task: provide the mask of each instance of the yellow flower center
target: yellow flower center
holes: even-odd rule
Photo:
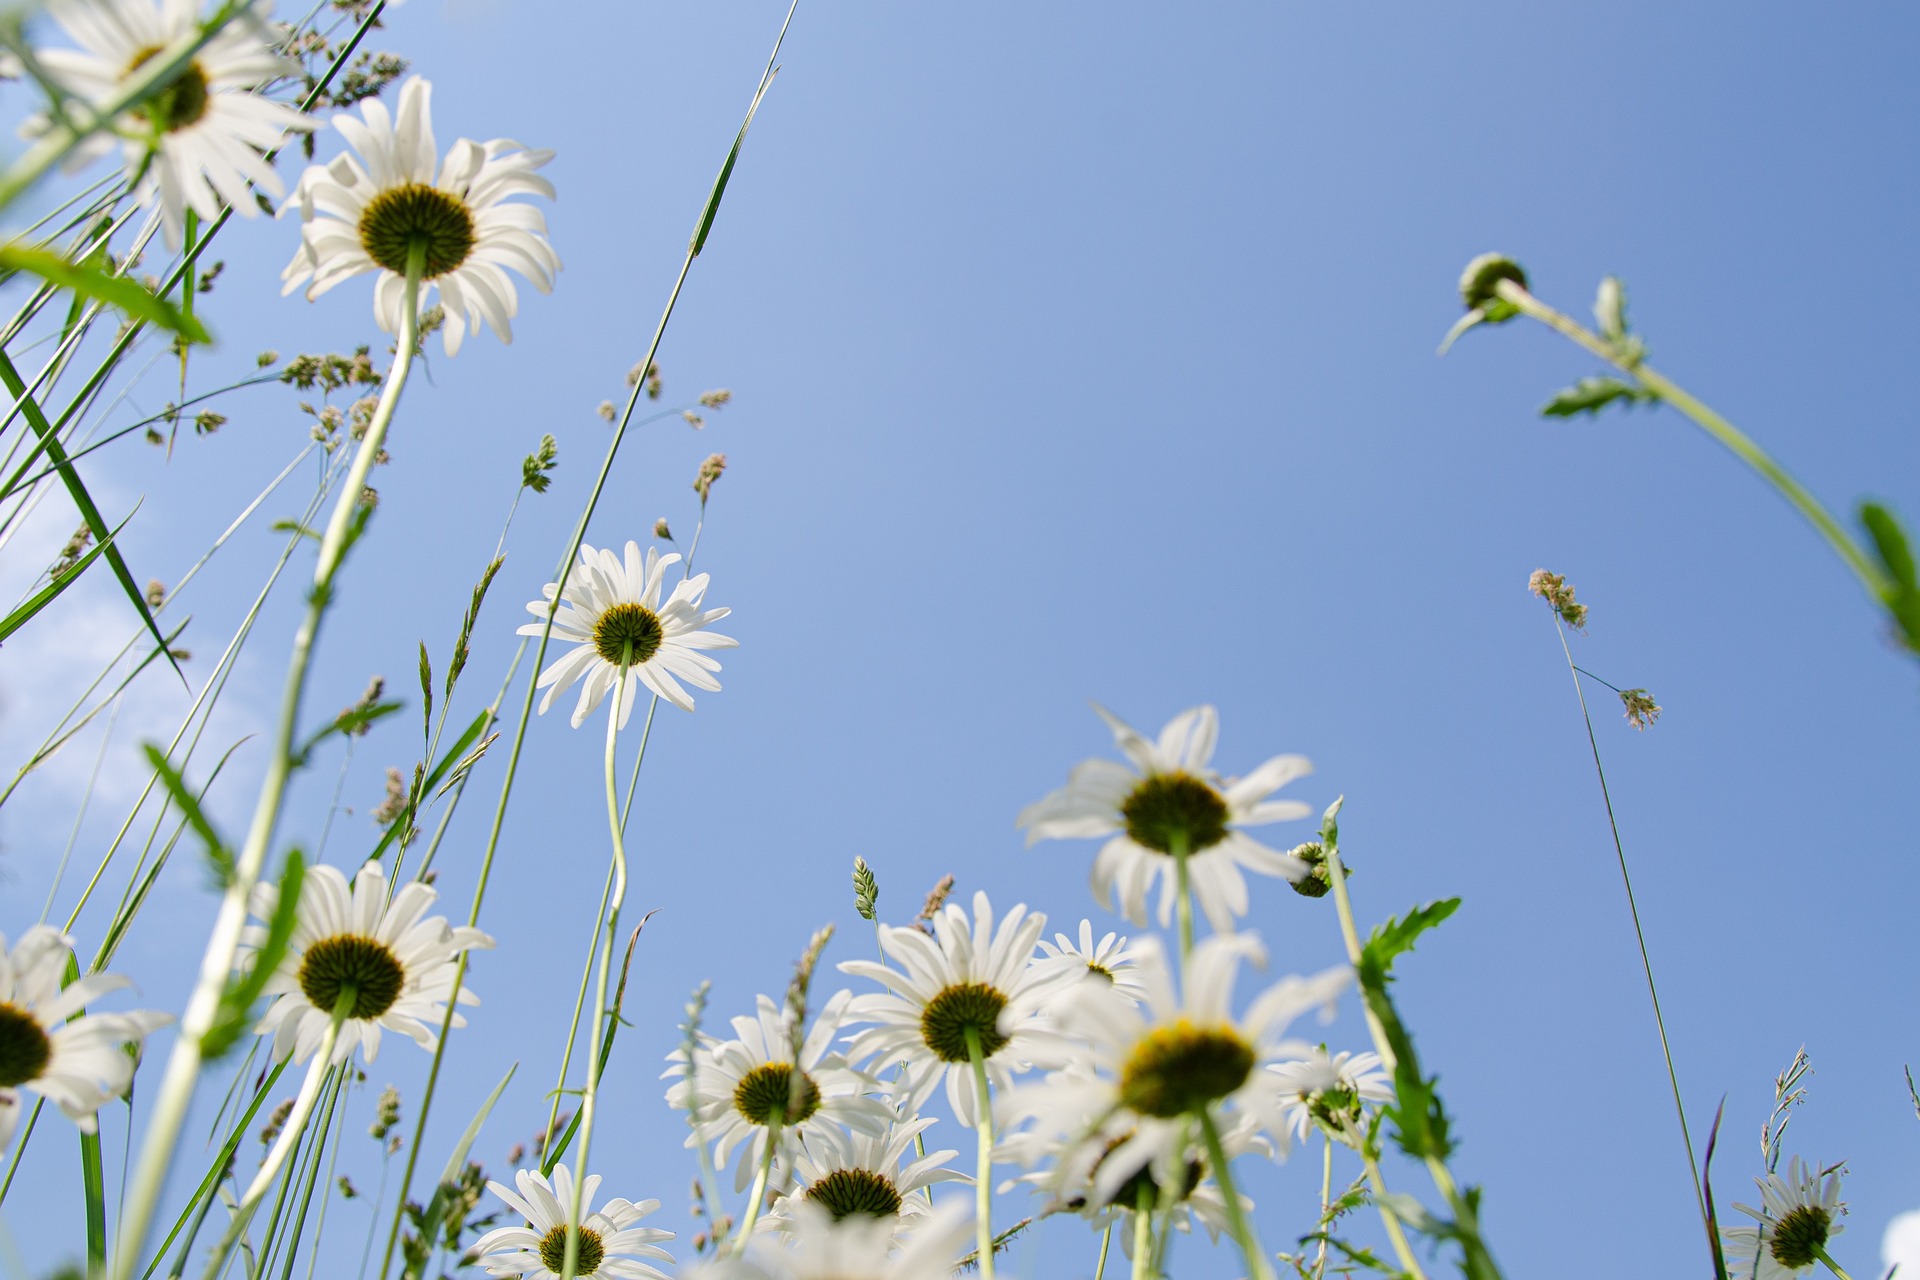
[[[1140,1114],[1162,1118],[1173,1118],[1192,1113],[1240,1088],[1250,1076],[1256,1057],[1253,1047],[1231,1026],[1197,1026],[1183,1017],[1174,1023],[1154,1028],[1134,1046],[1121,1069],[1120,1094],[1123,1104]]]
[[[424,251],[423,280],[430,280],[457,269],[470,257],[478,238],[472,213],[462,199],[438,188],[419,183],[410,183],[381,192],[368,202],[358,221],[358,234],[365,251],[379,265],[402,276],[408,271],[409,255],[416,245]]]
[[[307,948],[297,977],[303,994],[319,1010],[331,1014],[345,992],[352,990],[353,1002],[346,1016],[366,1020],[378,1018],[394,1005],[405,982],[405,968],[387,945],[365,935],[343,934],[322,939]]]
[[[1128,836],[1139,846],[1164,854],[1172,854],[1177,844],[1183,841],[1186,854],[1199,853],[1223,841],[1228,833],[1229,808],[1223,796],[1211,785],[1188,772],[1176,771],[1149,775],[1138,783],[1120,805]]]

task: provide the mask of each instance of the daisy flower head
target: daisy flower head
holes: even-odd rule
[[[1386,1103],[1394,1099],[1391,1076],[1381,1069],[1383,1059],[1372,1051],[1329,1055],[1324,1046],[1317,1046],[1302,1060],[1272,1064],[1266,1069],[1282,1083],[1284,1109],[1295,1137],[1304,1140],[1315,1123],[1352,1145],[1357,1145],[1365,1102]]]
[[[72,939],[49,925],[35,925],[10,948],[0,935],[0,1153],[8,1149],[22,1109],[22,1093],[31,1093],[52,1102],[85,1133],[96,1132],[95,1112],[113,1098],[123,1096],[131,1083],[136,1057],[127,1052],[127,1045],[139,1046],[148,1034],[173,1020],[169,1015],[149,1011],[81,1014],[85,1006],[102,996],[133,985],[124,975],[88,974],[62,986],[72,952]]]
[[[537,685],[549,689],[539,708],[543,715],[563,689],[584,682],[570,723],[577,729],[625,673],[620,703],[622,728],[631,714],[641,686],[683,710],[693,711],[693,699],[680,682],[708,692],[722,687],[712,675],[720,665],[703,650],[737,647],[737,640],[704,629],[732,612],[729,608],[701,608],[710,577],[705,573],[680,580],[662,602],[665,572],[682,557],[648,548],[643,558],[638,542],[628,540],[623,558],[611,550],[584,545],[553,618],[552,637],[575,646],[542,672]],[[541,599],[526,606],[539,621],[520,627],[518,635],[541,636],[556,594],[556,584],[545,584]]]
[[[1036,967],[1047,973],[1058,972],[1078,980],[1090,980],[1107,984],[1123,997],[1136,1002],[1146,994],[1135,973],[1134,950],[1128,939],[1110,931],[1095,942],[1091,920],[1082,919],[1077,943],[1066,934],[1056,934],[1052,943],[1042,938],[1037,944],[1043,958],[1036,961]]]
[[[444,347],[450,357],[458,352],[467,331],[484,321],[504,342],[511,342],[511,319],[518,307],[517,289],[507,270],[517,271],[544,294],[562,265],[547,240],[544,216],[533,205],[509,202],[517,195],[555,196],[551,183],[536,172],[552,159],[552,151],[531,150],[512,140],[457,140],[441,160],[432,130],[429,82],[415,75],[402,85],[394,112],[372,97],[360,104],[361,116],[342,112],[332,120],[354,150],[325,165],[309,165],[280,214],[297,209],[302,220],[302,244],[283,273],[283,295],[303,286],[310,301],[353,276],[378,271],[373,309],[380,328],[393,335],[401,332],[410,264],[417,266],[423,286],[437,289],[445,312]]]
[[[1095,859],[1091,880],[1096,900],[1110,908],[1117,889],[1121,913],[1136,924],[1145,923],[1146,899],[1156,877],[1160,880],[1159,920],[1168,925],[1177,892],[1177,861],[1185,858],[1192,893],[1216,931],[1227,932],[1250,905],[1243,869],[1296,882],[1310,874],[1306,863],[1256,842],[1240,828],[1305,817],[1312,811],[1304,802],[1270,799],[1274,791],[1311,771],[1310,762],[1298,755],[1273,756],[1241,779],[1223,779],[1209,769],[1218,734],[1218,715],[1211,705],[1190,709],[1177,716],[1151,741],[1096,704],[1128,764],[1095,757],[1073,768],[1067,786],[1028,806],[1017,818],[1030,846],[1042,838],[1108,838]]]
[[[249,218],[256,212],[250,184],[278,199],[286,188],[261,152],[280,146],[289,130],[310,130],[314,123],[301,112],[253,92],[260,84],[300,71],[298,64],[272,51],[267,23],[272,4],[260,3],[243,10],[197,52],[166,86],[81,146],[75,156],[81,163],[112,151],[117,134],[128,173],[139,177],[137,197],[142,204],[159,207],[169,247],[181,247],[185,211],[191,209],[207,222],[219,216],[223,204]],[[37,58],[61,87],[97,108],[120,96],[153,57],[197,31],[201,18],[199,0],[52,0],[47,11],[79,48],[37,50]],[[29,118],[21,132],[34,137],[52,127],[48,115]]]
[[[825,1209],[836,1222],[857,1214],[896,1224],[901,1232],[908,1232],[933,1210],[924,1191],[937,1182],[971,1183],[970,1177],[945,1166],[959,1154],[950,1148],[913,1157],[914,1140],[936,1121],[930,1117],[894,1125],[889,1131],[875,1135],[828,1131],[797,1156],[798,1191],[782,1199],[763,1224],[791,1235],[798,1232],[794,1214],[804,1204]]]
[[[255,1031],[272,1035],[274,1060],[304,1060],[317,1050],[337,1009],[350,998],[331,1057],[333,1063],[345,1062],[358,1046],[369,1063],[376,1058],[384,1029],[406,1035],[424,1048],[434,1048],[460,953],[493,946],[492,938],[476,928],[450,926],[445,917],[422,918],[438,897],[434,888],[415,881],[402,886],[388,903],[387,882],[379,864],[368,862],[350,884],[339,869],[321,864],[306,871],[289,948],[263,990],[274,998]],[[252,911],[264,920],[271,918],[279,893],[274,885],[257,886]],[[265,925],[253,925],[243,934],[242,960],[252,957],[266,937]],[[476,1006],[479,999],[462,984],[455,1003]],[[451,1026],[465,1026],[464,1017],[455,1013]]]
[[[1736,1203],[1733,1207],[1757,1220],[1754,1226],[1723,1228],[1729,1273],[1736,1280],[1786,1280],[1821,1263],[1827,1242],[1844,1230],[1838,1219],[1847,1211],[1840,1198],[1841,1185],[1840,1165],[1821,1172],[1793,1157],[1784,1178],[1775,1171],[1756,1181],[1764,1203],[1758,1208]]]
[[[968,1205],[952,1201],[921,1217],[910,1230],[898,1231],[892,1222],[858,1213],[837,1220],[826,1208],[808,1202],[792,1207],[785,1248],[773,1243],[773,1237],[761,1237],[744,1256],[719,1260],[687,1272],[688,1280],[950,1280],[971,1225]]]
[[[1066,984],[1080,981],[1078,973],[1045,970],[1032,962],[1045,917],[1017,904],[995,928],[994,912],[984,891],[974,894],[972,917],[957,904],[949,903],[932,917],[932,936],[910,927],[883,927],[879,934],[882,953],[901,967],[861,959],[841,962],[840,971],[880,982],[890,990],[858,996],[847,1009],[851,1020],[872,1023],[853,1037],[849,1057],[859,1063],[873,1058],[879,1066],[905,1065],[899,1088],[908,1112],[918,1112],[944,1075],[947,1097],[962,1125],[978,1124],[977,1093],[971,1063],[977,1049],[993,1088],[1006,1089],[1014,1073],[1033,1065],[1059,1065],[1075,1046],[1046,1020],[1045,1006]]]
[[[526,1227],[498,1227],[479,1237],[465,1256],[495,1277],[525,1277],[529,1280],[557,1280],[563,1271],[574,1179],[566,1164],[555,1165],[551,1180],[532,1170],[522,1169],[515,1174],[517,1190],[494,1180],[487,1184],[490,1191],[526,1220]],[[593,1209],[601,1176],[587,1175],[581,1187],[583,1212],[576,1249],[575,1276],[580,1280],[667,1280],[666,1273],[651,1263],[674,1264],[661,1242],[673,1238],[673,1231],[637,1225],[660,1206],[658,1199],[635,1203],[616,1197]]]
[[[890,1104],[868,1094],[881,1086],[853,1068],[831,1047],[841,1031],[851,994],[842,990],[823,1006],[796,1053],[791,1012],[762,994],[754,1016],[733,1018],[734,1039],[723,1041],[703,1033],[690,1063],[684,1049],[673,1051],[664,1077],[675,1081],[666,1094],[670,1106],[690,1112],[696,1124],[685,1145],[695,1147],[703,1136],[715,1140],[714,1168],[724,1169],[735,1147],[746,1147],[736,1170],[736,1190],[744,1189],[773,1141],[775,1166],[787,1169],[802,1143],[812,1145],[847,1127],[882,1135],[895,1116]]]
[[[1283,1038],[1290,1021],[1310,1008],[1329,1006],[1352,978],[1345,965],[1308,978],[1286,977],[1255,998],[1242,1016],[1232,1013],[1234,980],[1242,960],[1264,961],[1259,941],[1247,935],[1218,934],[1201,941],[1190,954],[1184,995],[1177,995],[1165,952],[1155,937],[1138,943],[1138,972],[1147,995],[1140,1006],[1097,984],[1082,983],[1068,991],[1056,1004],[1058,1020],[1085,1045],[1077,1064],[1007,1098],[1008,1115],[1085,1143],[1112,1138],[1105,1125],[1118,1117],[1131,1129],[1119,1144],[1101,1153],[1091,1181],[1096,1199],[1107,1202],[1138,1171],[1151,1165],[1164,1186],[1181,1165],[1191,1117],[1221,1114],[1223,1130],[1244,1117],[1284,1149],[1289,1129],[1280,1079],[1261,1067],[1306,1056],[1311,1046]],[[1088,1117],[1107,1118],[1095,1130],[1087,1130]]]
[[[1074,1079],[1071,1069],[1010,1093],[1001,1109],[1006,1119],[1022,1125],[1002,1142],[999,1151],[1007,1160],[1027,1166],[1028,1171],[1002,1185],[1002,1193],[1024,1183],[1051,1196],[1056,1207],[1078,1213],[1103,1226],[1147,1203],[1161,1209],[1165,1192],[1170,1192],[1176,1226],[1188,1231],[1196,1218],[1214,1240],[1230,1226],[1223,1193],[1210,1175],[1209,1158],[1197,1135],[1167,1135],[1165,1139],[1135,1144],[1140,1121],[1118,1111],[1100,1117],[1084,1108],[1101,1105],[1103,1094]],[[1272,1156],[1273,1145],[1250,1119],[1241,1117],[1222,1131],[1223,1148],[1231,1160],[1249,1152]],[[1242,1210],[1251,1214],[1253,1202],[1241,1195]],[[1131,1255],[1131,1231],[1120,1234]],[[1126,1169],[1144,1151],[1145,1162]]]

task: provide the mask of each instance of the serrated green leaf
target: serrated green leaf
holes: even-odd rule
[[[192,316],[165,299],[152,294],[132,279],[107,273],[90,261],[74,263],[58,254],[16,243],[0,245],[0,271],[25,272],[83,297],[97,300],[118,310],[134,320],[147,323],[183,337],[191,343],[207,344],[212,340],[203,326]]]
[[[1571,417],[1583,413],[1597,413],[1611,403],[1622,400],[1630,404],[1652,403],[1656,398],[1652,394],[1617,378],[1605,376],[1584,377],[1573,386],[1558,393],[1540,409],[1541,415],[1549,417]]]
[[[1362,966],[1371,963],[1378,965],[1383,974],[1389,971],[1394,960],[1411,949],[1419,936],[1451,916],[1460,907],[1462,899],[1456,897],[1437,901],[1411,910],[1402,918],[1390,918],[1373,930],[1362,950]]]

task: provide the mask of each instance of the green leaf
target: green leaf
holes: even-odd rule
[[[1897,518],[1884,506],[1871,502],[1861,504],[1859,516],[1873,543],[1887,582],[1881,592],[1882,602],[1900,631],[1908,648],[1920,653],[1920,582],[1916,582],[1916,564],[1910,543]]]
[[[107,539],[96,543],[86,554],[53,577],[50,583],[0,620],[0,642],[5,640],[67,589],[99,556],[105,552],[132,517],[131,512],[125,521],[113,530]]]
[[[201,1039],[203,1057],[211,1062],[229,1051],[252,1024],[252,1007],[285,956],[296,921],[305,867],[301,854],[296,850],[290,852],[280,881],[277,901],[264,938],[250,968],[223,991],[212,1025]]]
[[[368,857],[368,861],[378,860],[403,830],[410,826],[417,799],[426,796],[458,762],[491,720],[491,710],[481,710],[454,744],[447,750],[413,795],[408,804],[389,826]]]
[[[351,735],[402,709],[405,704],[395,701],[354,706],[343,712],[325,728],[315,733],[300,746],[293,756],[295,767],[305,767],[312,752],[333,734]]]
[[[1362,950],[1361,964],[1366,966],[1370,962],[1379,966],[1381,973],[1386,974],[1397,957],[1411,950],[1418,937],[1451,916],[1460,907],[1462,899],[1456,897],[1442,900],[1409,911],[1403,919],[1391,918],[1374,929]]]
[[[690,257],[697,257],[703,250],[718,212],[726,188],[729,183],[747,132],[778,70],[772,67],[763,79],[752,101],[706,203],[690,247]]]
[[[72,465],[64,446],[4,350],[0,348],[0,381],[14,398],[52,464],[57,468],[71,497],[97,543],[111,544],[115,532],[108,529],[96,505]],[[116,546],[108,545],[105,554],[108,564],[151,635],[165,648],[166,642],[146,602],[144,592],[133,578]],[[169,650],[167,659],[185,684],[185,677]]]
[[[420,1239],[431,1240],[436,1238],[450,1206],[448,1188],[456,1188],[470,1151],[491,1111],[517,1070],[517,1061],[503,1077],[471,1120],[445,1166],[442,1176],[421,1218]]]
[[[1584,413],[1597,413],[1611,403],[1624,399],[1629,405],[1652,403],[1658,398],[1650,392],[1616,378],[1605,376],[1584,377],[1573,386],[1556,394],[1540,411],[1543,416],[1565,418]]]
[[[192,343],[209,344],[212,338],[197,320],[167,300],[150,293],[134,280],[110,274],[89,261],[76,263],[48,250],[32,248],[16,242],[0,246],[0,271],[25,272],[78,295],[110,305],[136,321],[147,323],[185,338]]]
[[[172,765],[164,753],[152,743],[146,743],[143,748],[150,764],[175,805],[205,844],[209,860],[213,866],[219,886],[223,889],[232,882],[234,863],[232,854],[205,814],[196,796],[186,785],[183,777]]]

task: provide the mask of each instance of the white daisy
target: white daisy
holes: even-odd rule
[[[1084,919],[1080,922],[1078,943],[1064,934],[1056,934],[1053,943],[1041,938],[1037,945],[1043,957],[1035,962],[1036,968],[1049,975],[1056,972],[1082,980],[1090,979],[1111,985],[1118,993],[1136,1002],[1146,994],[1135,973],[1134,950],[1128,939],[1110,931],[1095,942],[1091,921]]]
[[[377,1056],[383,1028],[407,1035],[424,1048],[434,1048],[460,952],[493,947],[493,939],[476,928],[450,927],[445,917],[421,918],[438,896],[433,888],[415,881],[400,887],[389,906],[386,880],[379,864],[366,863],[350,885],[339,869],[323,864],[307,869],[288,952],[263,989],[273,1000],[255,1031],[274,1034],[273,1058],[304,1060],[319,1048],[338,1003],[350,989],[354,997],[330,1058],[335,1063],[347,1061],[356,1046],[363,1046],[366,1062]],[[274,885],[257,886],[252,910],[264,920],[272,916],[278,893]],[[241,960],[249,961],[266,935],[265,925],[253,925],[242,938]],[[479,1000],[463,984],[456,995],[458,1005],[477,1005]],[[465,1018],[455,1013],[452,1026],[465,1026]]]
[[[250,91],[264,83],[299,71],[299,65],[270,50],[269,2],[244,11],[212,38],[167,86],[144,105],[113,122],[129,174],[140,174],[139,201],[160,206],[169,246],[180,247],[186,208],[208,221],[218,217],[223,203],[248,218],[257,212],[249,183],[278,199],[286,188],[260,152],[281,146],[288,130],[310,130],[315,124],[301,112]],[[196,30],[201,19],[199,0],[52,0],[47,11],[81,48],[37,50],[38,59],[61,86],[97,108],[120,94],[148,60]],[[79,160],[92,159],[113,149],[112,135],[96,135],[75,154]],[[48,117],[37,114],[21,132],[33,137],[49,128]]]
[[[1284,1105],[1294,1136],[1304,1140],[1316,1122],[1352,1145],[1358,1144],[1364,1102],[1387,1103],[1394,1099],[1391,1076],[1381,1069],[1382,1060],[1376,1052],[1342,1052],[1330,1056],[1324,1046],[1318,1046],[1300,1061],[1271,1064],[1267,1069],[1283,1084]]]
[[[971,1224],[967,1205],[951,1201],[921,1218],[895,1254],[896,1230],[892,1222],[857,1214],[836,1221],[830,1212],[817,1205],[805,1204],[795,1207],[787,1248],[777,1247],[767,1236],[757,1240],[744,1257],[726,1258],[688,1271],[686,1280],[950,1280]]]
[[[1086,1043],[1078,1064],[1007,1096],[1006,1117],[1069,1137],[1075,1145],[1102,1144],[1095,1161],[1062,1161],[1064,1180],[1078,1168],[1091,1168],[1091,1198],[1105,1204],[1140,1170],[1149,1168],[1161,1186],[1176,1178],[1185,1161],[1191,1121],[1205,1109],[1226,1113],[1219,1126],[1225,1131],[1243,1115],[1285,1147],[1288,1128],[1281,1080],[1258,1067],[1306,1055],[1312,1046],[1281,1038],[1290,1020],[1311,1007],[1328,1005],[1349,983],[1352,971],[1344,965],[1309,978],[1288,977],[1263,992],[1238,1019],[1232,1013],[1232,987],[1241,960],[1265,960],[1258,942],[1248,934],[1210,936],[1195,947],[1188,962],[1185,998],[1177,996],[1163,949],[1155,937],[1138,943],[1138,973],[1146,992],[1145,1006],[1137,1006],[1099,984],[1081,983],[1062,996],[1055,1008],[1062,1025]],[[1108,1149],[1114,1117],[1125,1119],[1123,1140]]]
[[[715,1141],[714,1167],[724,1169],[735,1146],[747,1146],[736,1169],[736,1190],[744,1188],[764,1159],[776,1112],[779,1116],[778,1145],[773,1153],[777,1170],[787,1168],[801,1143],[815,1143],[840,1126],[882,1135],[895,1114],[881,1098],[867,1096],[879,1083],[847,1066],[845,1058],[829,1050],[840,1033],[852,993],[842,991],[825,1004],[806,1035],[796,1059],[790,1013],[764,994],[758,998],[756,1016],[731,1019],[736,1039],[723,1041],[703,1033],[690,1072],[684,1049],[673,1051],[663,1077],[676,1080],[666,1094],[670,1106],[691,1111],[700,1124],[684,1145],[694,1147],[702,1136]]]
[[[851,1215],[863,1214],[897,1224],[900,1231],[908,1232],[932,1210],[925,1190],[937,1182],[972,1183],[969,1177],[945,1166],[959,1153],[948,1148],[909,1158],[915,1138],[936,1122],[930,1117],[895,1125],[889,1132],[878,1135],[844,1134],[829,1130],[797,1155],[798,1190],[780,1201],[761,1225],[795,1235],[799,1230],[794,1216],[802,1204],[826,1208],[836,1222]]]
[[[495,1228],[479,1238],[464,1256],[494,1276],[556,1280],[563,1270],[574,1181],[566,1164],[556,1164],[551,1181],[534,1171],[522,1169],[516,1173],[517,1192],[494,1180],[487,1184],[491,1192],[527,1220],[527,1226]],[[574,1275],[580,1280],[667,1280],[666,1273],[641,1258],[673,1265],[673,1258],[659,1243],[674,1238],[672,1231],[635,1225],[659,1207],[658,1199],[634,1203],[615,1197],[596,1210],[591,1209],[602,1177],[588,1174],[581,1187],[583,1205],[587,1207],[579,1228]]]
[[[1023,1184],[1047,1193],[1059,1208],[1084,1215],[1101,1228],[1137,1211],[1143,1194],[1159,1212],[1163,1185],[1174,1191],[1174,1223],[1182,1230],[1189,1230],[1196,1218],[1216,1242],[1221,1232],[1230,1229],[1223,1193],[1210,1175],[1208,1156],[1197,1135],[1190,1135],[1183,1148],[1169,1145],[1157,1165],[1152,1159],[1117,1184],[1101,1176],[1107,1158],[1134,1137],[1138,1121],[1119,1111],[1102,1118],[1079,1109],[1099,1095],[1090,1090],[1053,1090],[1044,1084],[1012,1093],[1003,1111],[1009,1120],[1033,1122],[1010,1135],[998,1148],[1007,1160],[1027,1166],[1029,1171],[999,1187],[1003,1193]],[[1251,1153],[1273,1156],[1273,1145],[1250,1119],[1242,1117],[1222,1132],[1222,1144],[1230,1159]],[[1119,1234],[1130,1257],[1132,1229],[1125,1226]],[[1250,1215],[1254,1203],[1242,1193],[1242,1210]]]
[[[1045,1005],[1064,985],[1080,981],[1077,973],[1043,972],[1031,962],[1046,917],[1017,904],[995,930],[993,911],[985,892],[974,895],[972,921],[958,904],[948,904],[932,918],[933,937],[913,928],[885,927],[879,932],[882,952],[902,967],[862,960],[841,962],[840,971],[884,983],[891,992],[861,995],[848,1007],[849,1020],[874,1023],[853,1037],[849,1058],[858,1063],[873,1058],[881,1068],[905,1064],[900,1087],[909,1113],[918,1112],[944,1075],[948,1100],[962,1125],[977,1125],[977,1090],[971,1065],[970,1042],[978,1044],[992,1087],[1006,1089],[1015,1073],[1033,1065],[1060,1065],[1075,1046],[1043,1019]]]
[[[1179,714],[1152,742],[1096,704],[1132,767],[1096,757],[1073,768],[1066,786],[1026,808],[1017,818],[1030,846],[1042,838],[1111,837],[1096,856],[1091,883],[1098,902],[1110,907],[1117,887],[1121,913],[1137,924],[1145,922],[1146,898],[1156,875],[1161,881],[1159,920],[1167,926],[1177,893],[1176,849],[1184,848],[1193,896],[1217,931],[1229,931],[1250,904],[1241,868],[1297,882],[1311,873],[1307,863],[1256,842],[1239,829],[1307,816],[1312,810],[1303,802],[1268,799],[1275,790],[1311,771],[1310,762],[1298,755],[1274,756],[1240,779],[1222,779],[1208,768],[1219,731],[1216,709],[1205,705]]]
[[[1837,1219],[1847,1211],[1840,1199],[1841,1177],[1838,1164],[1822,1173],[1793,1157],[1784,1179],[1776,1172],[1755,1180],[1764,1200],[1760,1209],[1737,1203],[1733,1207],[1755,1219],[1756,1226],[1723,1228],[1729,1273],[1736,1280],[1784,1280],[1819,1264],[1828,1242],[1845,1229]]]
[[[0,1153],[8,1148],[21,1113],[23,1091],[51,1101],[85,1133],[96,1132],[95,1112],[110,1100],[124,1095],[131,1083],[138,1047],[147,1035],[174,1019],[159,1012],[94,1013],[74,1018],[88,1004],[106,994],[133,985],[124,975],[87,974],[62,987],[72,948],[71,939],[50,925],[29,927],[10,951],[0,935]]]
[[[584,678],[584,684],[570,723],[578,728],[611,690],[624,664],[628,679],[621,698],[621,725],[632,715],[640,685],[684,710],[693,711],[693,700],[679,682],[712,692],[722,687],[711,675],[720,665],[701,650],[737,647],[737,640],[703,629],[730,614],[730,608],[701,609],[710,576],[704,573],[680,581],[661,604],[664,572],[682,558],[648,547],[643,561],[638,543],[627,542],[624,561],[611,550],[582,545],[579,563],[568,577],[565,594],[553,619],[553,638],[577,646],[550,665],[539,677],[538,686],[549,689],[539,708],[544,715],[559,693]],[[547,583],[541,600],[528,603],[527,610],[542,621],[521,626],[517,634],[540,636],[555,595],[555,584]]]
[[[303,222],[301,247],[283,273],[283,294],[305,285],[310,301],[352,276],[378,270],[374,306],[377,323],[391,335],[401,331],[409,253],[423,255],[422,280],[438,290],[445,310],[444,349],[457,354],[467,330],[483,321],[504,341],[511,341],[510,319],[517,311],[519,296],[507,269],[518,272],[545,293],[562,265],[548,242],[543,214],[530,204],[507,202],[515,195],[555,196],[552,184],[535,172],[551,160],[553,152],[530,150],[506,138],[481,144],[461,138],[440,161],[430,120],[430,83],[415,75],[402,86],[395,114],[371,97],[361,104],[363,119],[344,112],[332,120],[356,152],[305,169],[292,198],[279,210],[298,209]]]

